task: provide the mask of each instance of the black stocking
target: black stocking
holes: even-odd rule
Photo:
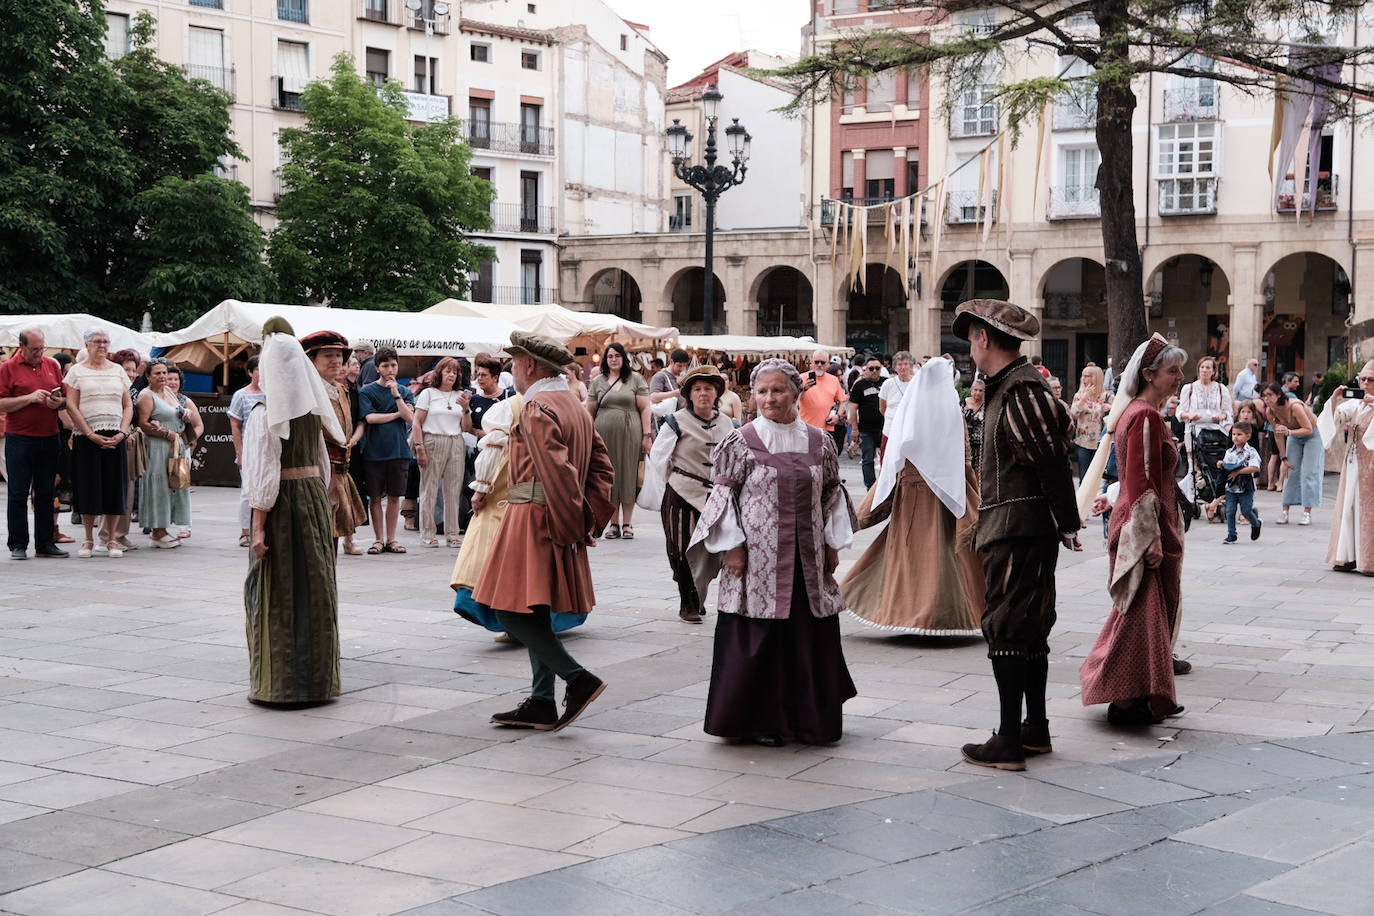
[[[991,660],[1000,700],[1000,725],[998,731],[999,735],[1016,737],[1019,742],[1021,723],[1021,698],[1026,689],[1028,660],[1023,656],[1015,655],[994,656]],[[1043,686],[1040,690],[1043,710]]]
[[[1046,699],[1048,668],[1048,655],[1027,659],[1025,690],[1026,704],[1026,720],[1033,724],[1039,724],[1047,721],[1046,706]]]

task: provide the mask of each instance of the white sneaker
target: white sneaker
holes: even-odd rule
[[[1289,509],[1285,506],[1281,511],[1276,521],[1276,524],[1283,525],[1289,524]]]
[[[1312,524],[1311,511],[1309,510],[1305,510],[1300,521],[1297,523],[1301,526],[1308,526]]]

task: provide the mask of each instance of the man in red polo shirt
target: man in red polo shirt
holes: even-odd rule
[[[12,559],[26,559],[29,540],[27,513],[30,489],[33,495],[35,556],[65,559],[69,555],[55,545],[53,502],[59,438],[58,411],[66,404],[60,369],[56,361],[44,356],[45,338],[40,330],[30,329],[19,332],[19,351],[0,366],[0,411],[6,418],[5,450],[8,475],[8,544]]]

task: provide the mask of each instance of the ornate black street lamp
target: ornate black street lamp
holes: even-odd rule
[[[675,174],[679,179],[701,193],[705,202],[705,274],[703,288],[703,334],[713,334],[714,289],[713,249],[715,203],[722,192],[744,181],[749,156],[751,137],[736,118],[725,129],[728,150],[731,157],[731,167],[717,164],[716,128],[719,105],[724,96],[711,84],[702,96],[707,133],[703,165],[691,165],[693,134],[675,118],[666,131]]]

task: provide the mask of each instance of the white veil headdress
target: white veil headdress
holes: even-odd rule
[[[1155,348],[1156,354],[1169,345],[1169,341],[1160,334],[1156,333],[1137,347],[1121,376],[1116,397],[1104,422],[1104,432],[1090,466],[1083,476],[1077,491],[1077,499],[1080,518],[1085,520],[1090,517],[1093,503],[1098,495],[1104,471],[1111,449],[1115,430],[1120,418],[1131,401],[1138,395],[1143,361],[1148,350]]]
[[[263,324],[264,340],[259,358],[260,386],[265,395],[264,403],[269,431],[280,439],[289,439],[291,420],[312,413],[320,416],[325,434],[335,442],[345,442],[344,436],[323,380],[285,320],[273,317]]]
[[[926,362],[916,373],[897,409],[872,504],[881,505],[893,491],[899,473],[906,462],[910,461],[934,493],[956,518],[962,518],[966,511],[965,428],[954,379],[954,367],[951,361],[941,356]]]

